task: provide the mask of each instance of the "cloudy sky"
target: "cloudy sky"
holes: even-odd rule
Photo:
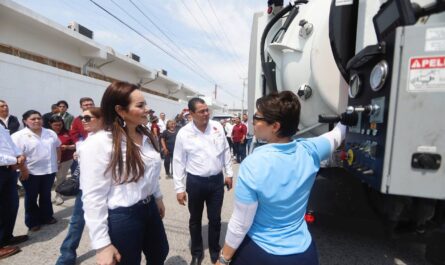
[[[141,63],[151,68],[168,70],[168,76],[177,81],[181,82],[207,96],[212,96],[216,84],[218,88],[217,100],[231,107],[241,107],[243,79],[247,77],[247,69],[251,26],[254,12],[262,11],[267,8],[267,0],[227,0],[221,1],[211,0],[47,0],[13,0],[16,2],[64,26],[73,20],[94,31],[94,39],[101,44],[112,47],[117,51],[123,54],[133,52],[141,57]],[[108,10],[162,48],[157,47],[128,28],[94,4],[93,1]]]

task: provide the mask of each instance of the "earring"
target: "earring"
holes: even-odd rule
[[[119,125],[123,128],[127,127],[126,126],[126,123],[124,119],[122,117],[118,116],[117,117],[117,121]]]

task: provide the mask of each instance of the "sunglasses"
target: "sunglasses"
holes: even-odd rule
[[[81,121],[84,120],[86,122],[90,122],[93,117],[94,119],[94,117],[87,115],[83,116],[81,116],[79,117]]]
[[[266,121],[268,120],[264,117],[260,116],[256,114],[254,114],[252,118],[253,122],[255,120],[259,120]]]

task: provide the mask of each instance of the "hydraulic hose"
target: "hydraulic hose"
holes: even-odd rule
[[[266,64],[265,53],[265,42],[268,34],[271,29],[276,22],[281,19],[284,15],[290,11],[293,7],[290,3],[278,13],[269,21],[264,30],[261,38],[260,47],[260,58],[265,80],[267,85],[272,92],[277,92],[277,86],[274,77],[275,73],[272,68],[271,68]]]
[[[272,41],[276,41],[280,36],[280,34],[284,34],[294,19],[297,15],[299,11],[298,4],[304,4],[308,3],[308,0],[299,0],[294,2],[294,5],[290,4],[285,7],[271,19],[266,26],[264,30],[261,38],[260,47],[260,54],[261,64],[263,71],[265,80],[267,85],[272,92],[277,92],[277,88],[275,76],[275,62],[267,63],[265,57],[265,42],[268,34],[271,29],[276,22],[282,18],[283,18],[286,13],[290,12],[288,17],[284,24],[279,30]]]

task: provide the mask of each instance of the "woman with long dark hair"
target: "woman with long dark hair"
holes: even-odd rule
[[[42,118],[40,112],[33,110],[29,110],[23,114],[23,121],[25,128],[12,135],[12,138],[17,147],[21,150],[26,157],[26,168],[21,169],[20,175],[20,179],[25,189],[25,223],[30,231],[37,231],[45,224],[53,224],[58,221],[53,217],[53,209],[51,201],[51,190],[60,161],[61,156],[60,147],[61,143],[54,131],[42,127]]]
[[[93,135],[82,147],[79,154],[81,160],[80,164],[82,197],[85,214],[85,220],[88,227],[93,248],[96,249],[96,264],[140,264],[142,251],[149,265],[163,264],[168,253],[168,244],[162,219],[165,213],[165,209],[159,185],[161,162],[157,140],[144,125],[148,123],[149,110],[143,95],[138,86],[124,82],[113,82],[105,91],[101,102],[104,130]]]

